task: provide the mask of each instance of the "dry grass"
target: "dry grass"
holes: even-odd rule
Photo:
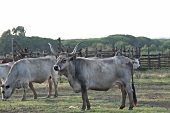
[[[145,113],[170,112],[170,107],[169,109],[170,101],[170,81],[169,70],[153,70],[151,71],[144,71],[146,72],[139,71],[135,71],[135,84],[137,95],[138,103],[138,107],[134,107],[134,110],[130,111],[128,110],[129,104],[128,105],[128,100],[127,98],[126,107],[122,110],[120,110],[119,107],[121,103],[121,95],[120,91],[117,86],[115,86],[108,91],[106,92],[92,91],[88,91],[88,93],[92,109],[84,112],[109,113],[114,113],[121,112],[125,113],[134,112],[134,113],[139,112]],[[29,88],[27,96],[27,101],[20,101],[21,98],[23,93],[22,89],[19,90],[18,93],[14,93],[11,98],[6,101],[4,101],[0,100],[0,112],[3,113],[41,113],[59,113],[63,112],[68,113],[73,113],[80,112],[80,110],[82,103],[81,94],[79,93],[74,93],[71,88],[67,82],[65,77],[62,77],[59,84],[59,97],[57,98],[45,98],[47,93],[46,84],[35,84],[35,87],[38,94],[38,99],[34,100],[33,97],[32,93]]]

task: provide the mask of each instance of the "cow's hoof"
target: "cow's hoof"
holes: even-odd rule
[[[133,107],[129,107],[128,111],[129,110],[133,110]]]
[[[54,98],[57,98],[58,96],[59,95],[54,95]]]
[[[22,98],[21,101],[26,101],[26,99],[24,98]]]
[[[84,112],[85,110],[86,109],[81,109],[80,113],[81,112]]]
[[[126,106],[120,106],[120,109],[122,109]]]
[[[34,97],[34,99],[37,99],[37,97]]]
[[[87,108],[87,110],[91,110],[91,108]]]
[[[2,101],[6,101],[6,99],[2,99]]]
[[[46,98],[50,98],[50,95],[47,95]]]

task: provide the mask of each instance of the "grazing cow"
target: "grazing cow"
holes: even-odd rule
[[[9,63],[0,64],[0,78],[1,80],[5,80],[7,77],[9,71],[11,67],[14,63],[15,62],[7,62]],[[2,85],[2,81],[0,81],[1,83]]]
[[[26,100],[26,92],[28,85],[32,91],[33,91],[34,96],[34,99],[37,99],[37,95],[35,91],[32,83],[42,83],[46,81],[47,79],[49,82],[49,92],[48,97],[50,97],[52,92],[52,87],[51,78],[53,79],[55,92],[54,97],[57,97],[58,93],[57,88],[58,81],[57,80],[58,72],[54,71],[53,68],[54,64],[56,63],[56,59],[55,56],[45,56],[47,57],[36,58],[32,58],[22,59],[14,63],[9,72],[7,79],[4,84],[1,85],[2,99],[2,100],[6,100],[7,99],[12,95],[15,88],[18,87],[18,83],[20,86],[24,88],[24,93],[22,99],[22,100]]]
[[[78,43],[71,54],[70,54],[66,52],[60,53],[57,59],[57,62],[55,66],[54,64],[54,70],[58,71],[61,74],[66,76],[71,87],[73,88],[74,92],[80,92],[82,93],[82,97],[83,103],[81,110],[85,110],[87,105],[87,109],[90,109],[90,103],[88,98],[87,89],[91,90],[106,91],[113,87],[115,83],[121,84],[122,99],[122,103],[119,109],[123,109],[125,106],[125,102],[127,93],[128,93],[130,105],[129,110],[132,110],[134,106],[134,103],[136,106],[137,102],[133,81],[133,65],[132,60],[126,57],[122,56],[118,56],[102,59],[88,58],[76,57],[76,55],[75,55],[78,45]],[[132,88],[130,81],[132,76]]]

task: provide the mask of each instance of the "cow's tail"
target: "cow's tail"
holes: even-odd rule
[[[134,83],[133,76],[133,72],[132,75],[132,85],[133,93],[133,97],[134,105],[137,106],[137,100],[135,88]]]

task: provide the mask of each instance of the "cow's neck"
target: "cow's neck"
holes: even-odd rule
[[[73,82],[74,82],[76,78],[75,75],[76,74],[75,69],[75,62],[70,62],[68,68],[67,66],[67,71],[66,71],[69,82],[71,80]]]
[[[70,75],[75,76],[75,62],[70,62],[68,67],[67,68],[67,75]]]
[[[15,88],[15,86],[18,80],[17,72],[15,71],[16,72],[12,71],[10,72],[13,72],[9,74],[7,79],[5,83],[6,85],[10,85],[11,88]]]

